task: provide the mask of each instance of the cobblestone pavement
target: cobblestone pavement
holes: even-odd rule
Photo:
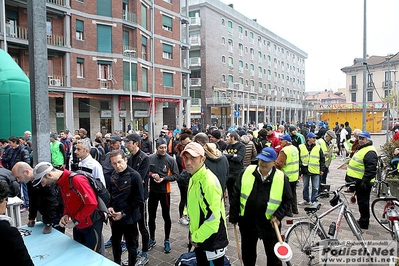
[[[171,186],[172,193],[171,196],[171,208],[172,228],[170,242],[172,250],[169,254],[164,254],[163,249],[164,232],[163,227],[163,222],[159,206],[158,210],[156,224],[157,225],[156,234],[157,245],[149,253],[149,266],[162,265],[174,265],[175,261],[182,253],[187,252],[187,243],[188,227],[178,223],[178,207],[180,195],[177,185],[174,181]],[[337,169],[344,163],[337,157],[332,163],[330,167],[330,172],[327,179],[327,183],[331,185],[331,190],[336,188],[344,183],[345,170]],[[367,240],[390,240],[390,235],[371,217],[369,229],[364,231],[364,238]],[[228,222],[228,234],[230,243],[226,254],[232,265],[240,265],[237,250],[233,226]],[[340,239],[354,239],[354,238],[343,217],[340,234],[339,232]],[[262,242],[258,242],[257,265],[266,265],[266,258]],[[325,218],[323,223],[327,231],[332,221],[336,220],[338,212],[336,211]],[[371,135],[377,149],[385,142],[385,135]],[[103,233],[105,241],[109,240],[110,233],[110,229],[109,225],[104,225]],[[349,207],[353,211],[355,218],[359,218],[358,208],[356,204],[349,203]],[[302,181],[297,188],[298,202],[302,200]],[[329,206],[329,199],[321,199],[322,206],[322,210],[326,210]],[[303,207],[299,206],[299,214],[294,217],[304,217],[305,213]],[[289,226],[284,220],[282,223],[282,233],[285,233]],[[106,249],[106,256],[112,260],[113,258],[111,249]],[[24,225],[27,223],[27,213],[23,213],[22,216]],[[376,194],[372,192],[370,205]],[[71,236],[71,231],[67,229],[67,234]],[[124,253],[123,258],[127,258],[127,253]],[[303,263],[297,263],[294,265],[303,265]],[[347,194],[348,200],[351,194]],[[225,211],[228,212],[227,206]]]

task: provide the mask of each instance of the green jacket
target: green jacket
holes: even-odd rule
[[[187,199],[187,209],[190,220],[189,229],[192,241],[199,244],[203,250],[212,251],[228,246],[226,219],[223,195],[220,183],[217,177],[208,169],[204,165],[190,178]]]

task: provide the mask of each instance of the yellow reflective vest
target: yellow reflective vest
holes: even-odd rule
[[[289,182],[294,182],[298,180],[299,174],[299,153],[297,148],[293,145],[288,145],[290,146],[285,146],[282,150],[286,155],[286,160],[285,164],[282,168],[281,171],[285,173],[288,176]]]
[[[357,151],[353,156],[349,162],[347,169],[347,175],[353,178],[360,179],[362,179],[364,175],[365,169],[364,161],[364,157],[368,151],[375,151],[378,156],[378,153],[376,149],[373,145],[371,145],[363,148]],[[374,182],[375,178],[374,178],[370,180],[370,182]]]
[[[272,182],[271,186],[270,193],[265,215],[267,220],[270,220],[276,210],[277,210],[281,203],[283,194],[284,186],[284,174],[281,170],[276,169]],[[249,165],[245,171],[242,177],[241,183],[240,204],[240,216],[244,216],[245,212],[245,207],[254,185],[255,177],[253,173],[256,169],[257,165]]]
[[[320,151],[321,147],[317,145],[315,145],[309,153],[305,144],[300,144],[299,146],[300,154],[300,158],[303,166],[307,166],[308,168],[308,172],[312,174],[320,174]]]

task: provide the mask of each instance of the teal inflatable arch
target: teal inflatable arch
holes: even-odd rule
[[[0,50],[0,129],[0,138],[8,139],[11,136],[22,136],[26,130],[32,131],[31,116],[30,91],[30,83],[29,79],[19,66],[8,53],[1,49]]]

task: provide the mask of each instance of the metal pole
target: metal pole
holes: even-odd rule
[[[387,58],[388,62],[388,92],[387,109],[387,115],[386,132],[386,142],[390,141],[389,140],[389,133],[390,115],[390,111],[389,109],[391,97],[390,94],[390,85],[391,81],[390,68],[390,61],[392,57],[389,54]]]
[[[247,115],[247,119],[246,124],[247,126],[250,122],[249,110],[250,108],[250,95],[248,91],[248,102]]]
[[[131,50],[129,53],[129,79],[130,95],[130,121],[132,129],[133,129],[133,115],[132,93],[132,74],[131,63],[132,65],[131,56]]]
[[[366,88],[366,84],[367,66],[367,61],[366,44],[366,40],[367,40],[366,36],[367,31],[366,30],[366,0],[364,0],[364,18],[363,37],[363,97],[362,116],[362,131],[366,131],[366,97],[367,93]]]
[[[3,24],[3,50],[7,52],[8,52],[7,44],[7,40],[6,23],[6,16],[5,11],[6,13],[5,4],[5,0],[3,0],[2,3],[2,19],[4,23]]]

